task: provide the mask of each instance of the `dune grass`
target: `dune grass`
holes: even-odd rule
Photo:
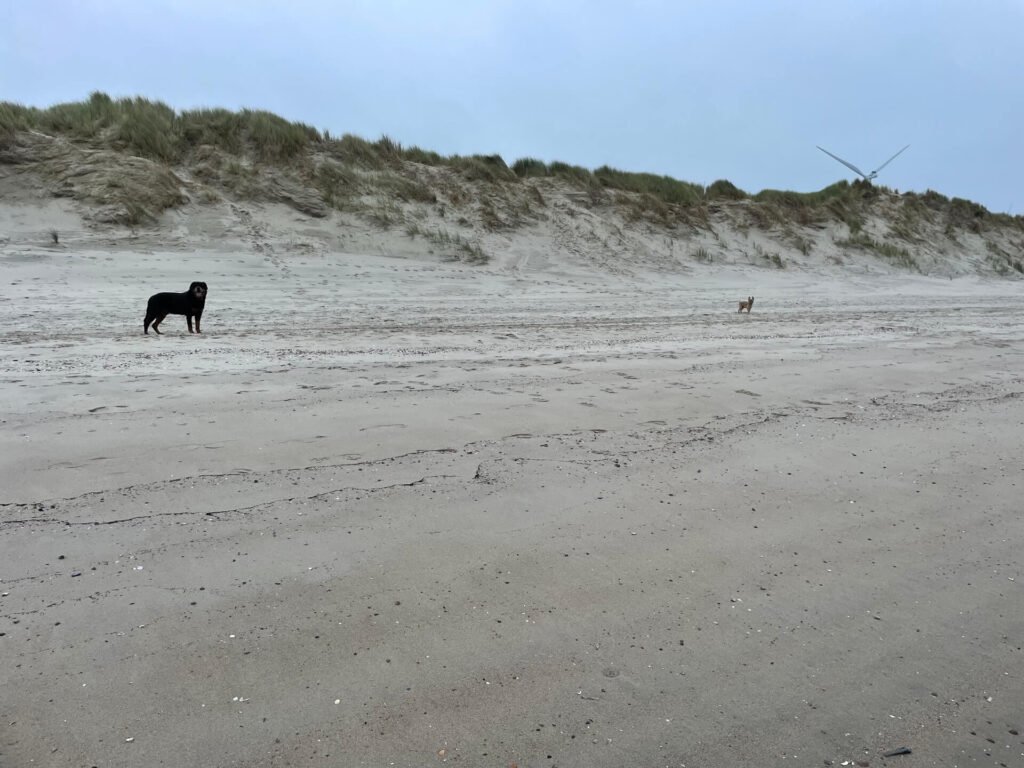
[[[710,201],[721,200],[733,201],[747,199],[749,196],[746,192],[725,179],[721,179],[715,181],[704,190],[704,198]]]
[[[233,155],[248,150],[265,161],[287,161],[300,155],[313,142],[323,141],[320,132],[308,125],[292,122],[266,111],[254,110],[197,109],[178,112],[162,102],[136,97],[116,99],[96,91],[86,101],[64,103],[41,109],[4,102],[0,106],[0,136],[19,130],[33,130],[101,144],[152,159],[170,163],[182,161],[191,149],[204,145],[215,146]]]
[[[177,111],[163,102],[137,97],[116,99],[97,91],[86,100],[38,108],[0,101],[0,140],[9,139],[18,131],[35,131],[118,149],[170,164],[182,163],[199,147],[214,147],[230,155],[248,155],[264,162],[287,163],[304,159],[314,147],[342,163],[377,170],[406,163],[450,167],[471,182],[500,183],[532,178],[560,178],[586,189],[600,188],[633,193],[675,206],[696,206],[712,201],[750,201],[775,207],[768,220],[784,213],[808,220],[826,212],[846,222],[854,234],[860,227],[859,209],[883,189],[862,181],[840,181],[821,190],[807,193],[770,189],[750,194],[723,178],[705,186],[664,175],[625,171],[603,165],[595,170],[559,161],[547,162],[525,156],[508,166],[500,155],[445,156],[417,147],[406,148],[387,135],[374,142],[347,133],[337,138],[301,122],[293,122],[264,110],[205,108]],[[945,213],[951,225],[977,231],[988,222],[1014,225],[1024,229],[1024,217],[991,213],[976,203],[927,190],[923,194],[907,193],[902,197],[913,212],[926,209]]]
[[[714,203],[736,203],[746,226],[780,230],[795,238],[793,226],[819,226],[830,219],[844,222],[849,230],[846,244],[870,248],[888,261],[913,268],[913,256],[899,246],[868,245],[861,231],[879,195],[897,203],[891,216],[890,234],[904,242],[916,242],[927,233],[926,222],[936,223],[953,239],[965,231],[982,235],[990,226],[1010,227],[1024,233],[1024,217],[991,213],[979,204],[933,192],[897,194],[863,181],[843,181],[806,193],[772,189],[751,193],[722,178],[707,186],[653,173],[625,171],[605,165],[593,170],[564,162],[522,157],[509,166],[499,154],[445,155],[413,146],[409,147],[386,135],[373,142],[351,134],[334,134],[260,110],[207,108],[176,110],[163,102],[140,98],[114,98],[96,91],[85,100],[38,108],[0,101],[0,151],[22,131],[62,137],[85,149],[111,149],[173,167],[182,166],[209,185],[219,185],[239,196],[262,194],[266,163],[279,166],[319,192],[325,203],[340,210],[361,211],[359,199],[374,195],[409,204],[460,207],[479,199],[482,189],[496,200],[515,200],[518,192],[500,187],[539,179],[556,180],[586,194],[575,199],[593,207],[613,204],[628,219],[645,221],[674,230],[677,226],[708,227]],[[491,205],[479,205],[478,213],[486,229],[511,227]],[[546,206],[542,184],[530,183],[527,191],[540,206]],[[378,206],[380,223],[398,219]],[[1012,254],[1009,270],[1016,271],[1017,254]],[[803,239],[797,241],[804,254],[810,249]]]
[[[551,175],[548,165],[543,161],[533,158],[526,157],[516,160],[511,167],[514,174],[519,178],[526,178],[543,177]]]
[[[660,176],[655,174],[627,172],[605,166],[603,166],[594,171],[594,175],[602,185],[609,188],[651,195],[665,203],[686,205],[701,203],[704,198],[704,190],[701,185],[678,180],[668,176]]]
[[[405,227],[405,234],[412,239],[420,236],[447,252],[451,260],[462,260],[472,264],[487,264],[490,257],[477,245],[472,243],[457,233],[453,235],[445,228],[436,229],[424,228],[413,221]]]
[[[885,241],[877,241],[866,233],[860,232],[852,235],[846,239],[835,241],[838,246],[846,248],[858,248],[870,251],[887,262],[894,266],[912,271],[921,272],[920,265],[912,253],[907,249]]]

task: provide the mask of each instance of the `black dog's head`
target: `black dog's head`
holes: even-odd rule
[[[192,282],[190,285],[189,292],[197,301],[204,301],[208,290],[206,282]]]

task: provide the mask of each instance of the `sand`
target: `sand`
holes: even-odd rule
[[[1019,765],[1024,761],[1024,580],[1021,507],[1024,335],[1020,282],[724,268],[612,273],[521,254],[480,267],[403,257],[397,249],[252,249],[224,237],[161,246],[160,238],[76,235],[57,248],[30,242],[40,220],[10,206],[2,215],[11,237],[0,245],[0,324],[3,410],[0,437],[0,766],[464,766]],[[141,334],[145,298],[157,290],[182,290],[195,278],[211,285],[202,336],[190,336],[181,317],[168,317],[162,338]],[[739,315],[735,302],[755,294],[754,313]],[[881,758],[901,746],[912,755]]]

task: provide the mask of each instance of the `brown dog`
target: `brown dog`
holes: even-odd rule
[[[750,296],[747,300],[741,301],[739,303],[739,307],[738,312],[742,312],[745,308],[748,314],[749,314],[754,302],[754,297]]]

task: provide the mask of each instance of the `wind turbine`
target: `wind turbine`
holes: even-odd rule
[[[908,144],[896,153],[876,169],[866,174],[858,168],[852,164],[823,148],[819,146],[816,147],[823,152],[852,170],[865,180],[869,182],[875,178],[881,170],[911,145]]]

